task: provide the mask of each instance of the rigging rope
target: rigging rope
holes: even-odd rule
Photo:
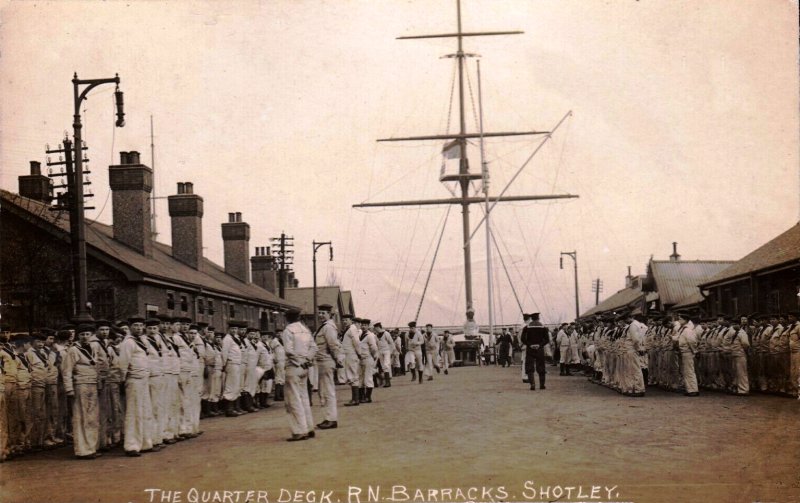
[[[442,226],[442,228],[432,260],[431,266],[428,273],[419,304],[414,319],[415,323],[417,321],[423,304],[432,273],[444,234],[452,205],[448,205],[447,211]]]
[[[490,233],[493,242],[497,251],[502,265],[505,272],[516,301],[519,307],[520,313],[524,312],[519,298],[515,289],[512,281],[501,252],[495,238],[494,231],[490,229]]]

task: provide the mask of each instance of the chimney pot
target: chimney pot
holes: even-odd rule
[[[250,283],[250,268],[248,263],[250,232],[250,226],[246,223],[242,221],[240,212],[229,213],[229,221],[222,224],[222,235],[224,247],[223,251],[225,266],[225,272],[245,283]]]
[[[152,188],[152,169],[139,163],[138,152],[120,152],[120,164],[109,166],[109,184],[112,191],[113,229],[115,239],[129,246],[145,256],[150,256],[152,252],[151,210],[150,195]]]
[[[193,194],[193,183],[191,182],[185,182],[184,186],[185,188],[185,193],[188,194]]]
[[[185,191],[184,185],[182,182],[178,182],[177,185],[177,194],[183,194]]]
[[[30,161],[30,174],[33,175],[41,175],[41,165],[39,161]]]

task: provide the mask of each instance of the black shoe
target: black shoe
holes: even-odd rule
[[[343,405],[348,406],[356,406],[360,405],[360,402],[351,400],[350,402],[347,402]]]
[[[83,460],[89,460],[98,458],[102,456],[102,453],[96,452],[91,454],[83,456],[74,456],[78,459]]]
[[[311,430],[313,431],[309,431],[306,435],[307,438],[315,438],[315,431]]]
[[[699,396],[699,392],[686,392],[685,391],[684,396],[691,397],[695,397]]]
[[[125,455],[129,457],[140,457],[141,455],[139,451],[125,451]]]
[[[291,437],[286,439],[286,441],[292,442],[305,440],[308,438],[307,435],[296,434],[292,434],[292,436]]]
[[[536,390],[536,387],[532,385],[529,389],[532,390]]]
[[[335,429],[339,426],[338,425],[337,421],[324,421],[324,422],[318,425],[319,429]]]

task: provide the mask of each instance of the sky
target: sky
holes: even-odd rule
[[[166,200],[180,182],[191,181],[204,200],[204,256],[223,264],[220,223],[237,210],[251,226],[251,251],[284,232],[294,237],[296,273],[302,287],[312,285],[312,240],[333,242],[334,260],[318,255],[320,285],[332,278],[352,293],[357,314],[388,325],[403,325],[412,319],[442,325],[462,324],[465,307],[460,206],[436,206],[364,210],[351,208],[356,203],[450,197],[449,187],[439,182],[442,142],[376,143],[377,138],[456,132],[459,114],[451,93],[454,71],[455,39],[395,40],[398,36],[453,32],[456,21],[455,0],[183,1],[5,1],[0,12],[0,187],[14,191],[30,160],[45,161],[45,144],[56,146],[72,126],[72,73],[86,79],[119,76],[125,96],[126,126],[114,129],[113,85],[96,88],[82,107],[95,207],[86,217],[111,224],[107,166],[119,163],[119,151],[140,150],[144,164],[154,166],[158,240],[171,242]],[[540,311],[546,324],[574,318],[574,279],[571,258],[559,267],[560,251],[577,251],[580,312],[594,305],[593,281],[603,281],[601,299],[624,287],[628,265],[634,274],[645,274],[649,258],[668,259],[674,241],[685,260],[736,260],[798,222],[800,211],[797,1],[731,2],[727,0],[462,0],[464,31],[522,30],[524,35],[465,38],[465,51],[479,56],[467,60],[466,129],[477,132],[478,98],[476,59],[481,61],[481,98],[485,131],[550,130],[570,111],[569,117],[522,170],[506,194],[578,194],[579,199],[499,204],[491,216],[497,247],[492,253],[495,323],[519,323],[523,312]],[[500,193],[544,138],[518,137],[485,141],[492,197]],[[482,228],[472,241],[474,306],[478,323],[489,323],[486,239]],[[469,149],[471,170],[480,170],[479,151],[475,142]],[[478,205],[471,207],[472,229],[483,214]],[[150,117],[154,123],[154,163],[150,151]],[[430,265],[441,236],[434,269]]]

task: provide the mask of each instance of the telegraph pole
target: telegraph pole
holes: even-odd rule
[[[286,236],[286,234],[282,232],[280,237],[276,238],[271,238],[271,241],[278,244],[277,249],[276,260],[279,265],[279,298],[285,298],[286,276],[286,272],[291,269],[293,257],[293,237]]]
[[[329,246],[329,261],[333,261],[333,253],[332,242],[320,242],[312,241],[313,249],[313,288],[314,322],[314,327],[315,333],[318,328],[318,310],[317,287],[316,253],[318,249],[326,245]]]
[[[572,258],[574,262],[574,273],[575,277],[574,281],[575,285],[575,307],[576,313],[575,317],[576,321],[580,316],[579,307],[579,293],[578,284],[577,261],[577,254],[576,250],[571,252],[560,252],[560,268],[563,269],[563,256],[566,255]]]
[[[594,281],[592,286],[592,290],[596,295],[596,307],[599,303],[599,296],[603,289],[602,280],[598,278]]]
[[[65,177],[59,185],[54,185],[53,189],[67,189],[63,192],[58,194],[57,204],[48,208],[52,211],[68,211],[70,231],[72,286],[72,316],[77,316],[78,298],[77,293],[80,287],[78,271],[80,267],[78,241],[75,237],[79,234],[78,225],[79,220],[74,202],[76,192],[75,187],[75,173],[73,157],[74,153],[73,144],[67,135],[57,149],[50,149],[48,144],[46,148],[48,171],[48,178]],[[64,154],[59,156],[58,161],[52,161],[48,154]],[[56,173],[52,172],[52,166],[61,166],[60,171]],[[84,209],[93,209],[93,207],[84,207]],[[82,150],[88,149],[83,145]]]

